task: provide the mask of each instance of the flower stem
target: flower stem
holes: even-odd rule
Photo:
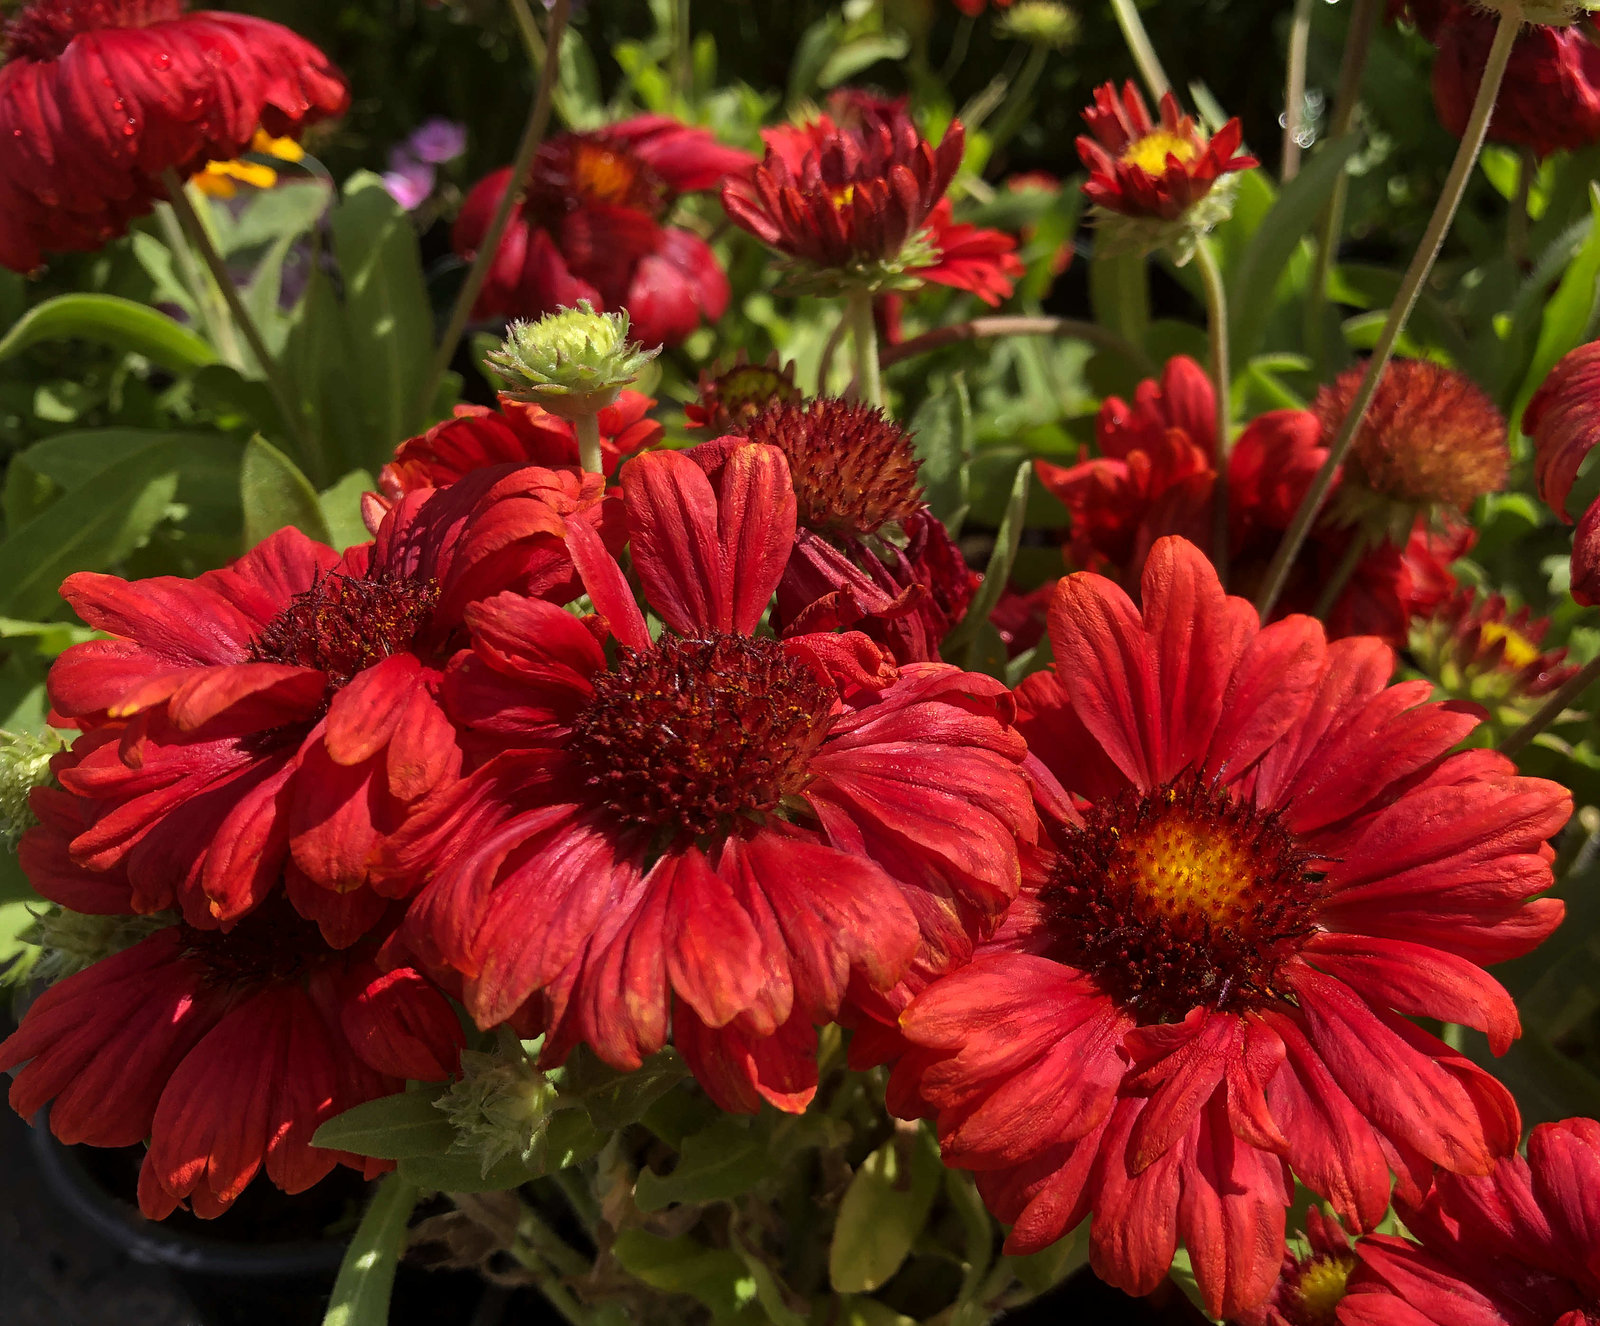
[[[1503,10],[1467,126],[1433,214],[1399,288],[1356,395],[1329,450],[1327,458],[1310,485],[1268,569],[1257,604],[1259,615],[1266,620],[1275,604],[1294,561],[1331,488],[1369,406],[1398,339],[1428,277],[1471,178],[1521,22],[1521,7],[1514,4]]]
[[[1305,98],[1307,56],[1314,0],[1296,0],[1289,36],[1283,139],[1280,168],[1281,179],[1285,183],[1293,179],[1299,170],[1302,148],[1300,141],[1301,121]]]
[[[693,44],[690,9],[691,0],[675,0],[673,15],[673,32],[674,44],[672,70],[674,91],[683,104],[687,106],[693,87]]]
[[[857,384],[861,399],[874,406],[884,407],[884,397],[872,296],[866,289],[853,289],[847,296],[847,315],[851,324]]]
[[[1324,584],[1313,611],[1314,616],[1325,622],[1350,581],[1369,546],[1367,539],[1359,529],[1351,536],[1351,541],[1330,579]]]
[[[287,431],[295,444],[301,462],[313,471],[312,478],[327,482],[333,477],[323,473],[324,459],[307,429],[293,390],[276,358],[269,350],[204,222],[192,203],[184,183],[170,168],[161,175],[171,206],[191,250],[201,258],[227,306],[233,325],[244,338],[259,365]]]
[[[1157,376],[1159,369],[1141,349],[1114,331],[1096,323],[1050,316],[997,315],[977,318],[931,330],[916,337],[883,348],[880,357],[883,367],[953,344],[992,337],[1036,335],[1082,340],[1128,358],[1141,376]]]
[[[1372,39],[1382,7],[1382,0],[1355,0],[1341,63],[1339,82],[1329,129],[1329,139],[1336,142],[1350,132],[1359,103],[1360,87]],[[1327,289],[1342,227],[1349,182],[1349,171],[1342,171],[1337,178],[1320,220],[1316,245],[1316,264],[1309,295],[1307,311],[1307,345],[1314,365],[1320,365],[1322,358],[1323,315],[1327,302]]]
[[[1135,0],[1111,0],[1113,11],[1123,35],[1152,99],[1159,102],[1170,89],[1170,85],[1136,8]]]
[[[415,413],[425,418],[457,348],[521,194],[534,157],[543,140],[550,119],[551,101],[559,63],[559,52],[572,0],[554,0],[536,93],[500,203],[454,303],[446,329],[437,348],[416,403]]]
[[[603,467],[600,432],[597,414],[585,414],[576,419],[574,425],[579,451],[580,465],[585,472],[599,474],[603,472]]]
[[[1230,446],[1231,416],[1228,312],[1224,279],[1209,240],[1201,239],[1196,250],[1196,261],[1205,289],[1216,411],[1216,448],[1213,499],[1212,561],[1221,582],[1226,586],[1229,549],[1228,477]]]
[[[1520,269],[1526,270],[1528,259],[1530,215],[1529,210],[1533,182],[1540,168],[1530,148],[1524,147],[1519,154],[1517,191],[1512,201],[1507,226],[1507,253],[1509,258]]]
[[[1514,757],[1530,744],[1534,738],[1552,723],[1580,696],[1600,678],[1600,657],[1597,657],[1571,678],[1529,719],[1500,743],[1499,750],[1504,754]]]

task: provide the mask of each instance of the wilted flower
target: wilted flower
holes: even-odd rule
[[[1243,137],[1239,120],[1233,118],[1209,139],[1189,116],[1183,115],[1172,92],[1162,96],[1160,124],[1153,121],[1139,89],[1129,80],[1119,97],[1113,83],[1096,88],[1093,105],[1082,113],[1091,135],[1077,138],[1077,149],[1091,176],[1082,189],[1093,205],[1104,250],[1148,252],[1171,244],[1180,261],[1186,261],[1198,236],[1226,218],[1232,206],[1225,175],[1257,166],[1256,158],[1237,154]]]
[[[676,195],[712,188],[727,176],[744,172],[753,162],[749,154],[717,144],[710,134],[663,116],[646,115],[593,130],[555,135],[540,148],[474,309],[476,317],[536,317],[587,298],[598,310],[627,310],[641,340],[650,345],[680,344],[701,322],[721,317],[730,297],[727,279],[710,247],[694,232],[663,224]],[[457,253],[473,259],[509,184],[509,167],[484,178],[470,193],[452,232]]]
[[[163,171],[190,177],[213,161],[232,161],[247,151],[259,128],[272,138],[297,138],[309,124],[343,111],[349,99],[344,83],[320,51],[284,27],[258,17],[217,11],[184,12],[182,0],[31,0],[5,24],[0,72],[0,265],[26,272],[38,266],[44,251],[93,250],[117,236],[167,194]]]

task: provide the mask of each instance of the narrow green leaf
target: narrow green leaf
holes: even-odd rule
[[[756,1287],[741,1258],[730,1250],[708,1248],[688,1236],[666,1239],[633,1227],[618,1232],[610,1250],[627,1274],[660,1291],[689,1295],[709,1309],[717,1322],[733,1318],[756,1301]]]
[[[735,1232],[733,1239],[735,1251],[743,1261],[755,1285],[757,1299],[772,1326],[808,1326],[807,1318],[791,1308],[789,1299],[772,1268],[759,1254],[745,1246]]]
[[[157,310],[131,300],[104,294],[78,293],[59,296],[37,305],[15,322],[0,340],[0,363],[38,343],[77,337],[141,355],[173,373],[185,374],[218,361],[218,355],[206,341]]]
[[[1150,323],[1148,274],[1144,258],[1129,254],[1113,256],[1096,255],[1089,266],[1089,291],[1095,320],[1141,348]]]
[[[395,1273],[405,1240],[407,1225],[419,1195],[417,1188],[393,1173],[383,1179],[346,1252],[322,1326],[386,1326]]]
[[[257,434],[247,443],[241,470],[241,494],[245,543],[252,546],[282,528],[294,526],[310,537],[328,544],[332,539],[317,493],[303,472],[282,452]]]
[[[1555,293],[1545,305],[1543,318],[1531,365],[1518,392],[1511,414],[1510,422],[1513,436],[1520,427],[1520,422],[1529,400],[1553,367],[1565,354],[1583,341],[1593,323],[1600,286],[1600,181],[1591,186],[1590,199],[1593,222],[1588,238],[1566,270]]]
[[[1031,461],[1024,461],[1018,467],[1012,483],[1010,495],[983,578],[962,620],[946,638],[942,651],[947,659],[960,659],[968,646],[977,638],[1007,585],[1020,543],[1025,520],[1033,468]]]
[[[832,1287],[839,1293],[870,1293],[885,1284],[902,1265],[928,1218],[941,1170],[937,1149],[927,1128],[919,1128],[913,1142],[894,1137],[868,1156],[856,1172],[842,1200],[829,1253],[829,1274]]]
[[[457,1135],[445,1115],[436,1106],[437,1092],[413,1091],[372,1099],[324,1122],[312,1137],[314,1146],[378,1158],[393,1159],[448,1153]]]

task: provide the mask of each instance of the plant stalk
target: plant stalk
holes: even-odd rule
[[[1600,678],[1600,656],[1588,664],[1552,695],[1540,709],[1520,727],[1510,734],[1499,746],[1501,753],[1514,757],[1530,744],[1535,737],[1549,726],[1584,692]]]
[[[1325,622],[1347,586],[1370,545],[1364,533],[1358,529],[1353,534],[1349,545],[1330,579],[1324,584],[1316,602],[1312,615]]]
[[[204,222],[195,208],[184,183],[173,170],[169,169],[161,175],[171,206],[191,250],[200,257],[227,306],[234,327],[242,335],[258,363],[301,461],[314,471],[314,477],[326,483],[331,477],[323,473],[323,457],[307,431],[293,389],[276,358],[269,350]]]
[[[1358,390],[1322,465],[1301,503],[1269,567],[1256,605],[1261,618],[1266,621],[1287,579],[1288,573],[1325,501],[1375,393],[1399,337],[1415,305],[1465,193],[1475,167],[1521,21],[1521,7],[1514,5],[1502,12],[1487,63],[1461,143],[1428,226],[1398,290]]]
[[[872,295],[868,290],[857,288],[847,294],[847,313],[851,326],[857,385],[862,400],[881,409],[885,404]]]
[[[1213,500],[1212,561],[1221,582],[1226,586],[1229,554],[1229,511],[1228,476],[1231,436],[1231,381],[1228,314],[1224,279],[1210,242],[1202,237],[1196,249],[1196,262],[1205,290],[1213,383],[1216,405],[1216,444]]]
[[[1111,0],[1113,10],[1122,33],[1152,99],[1157,102],[1172,88],[1140,17],[1134,0]]]
[[[1280,167],[1281,180],[1286,183],[1293,179],[1299,170],[1303,149],[1300,140],[1305,99],[1307,57],[1314,0],[1296,0],[1290,29],[1285,97],[1284,129]]]
[[[437,348],[417,400],[415,414],[426,418],[440,383],[451,362],[496,255],[513,211],[519,202],[526,178],[549,125],[553,89],[558,72],[560,47],[570,11],[571,0],[554,0],[537,89],[503,196],[456,299],[445,332]]]
[[[1130,358],[1142,376],[1158,376],[1158,368],[1141,349],[1114,331],[1093,322],[1048,316],[998,315],[978,318],[934,329],[897,344],[883,347],[880,358],[884,367],[953,344],[992,337],[1035,335],[1081,340]]]
[[[580,466],[586,473],[603,474],[603,464],[601,446],[601,439],[597,414],[587,414],[575,419],[574,426],[579,450]]]

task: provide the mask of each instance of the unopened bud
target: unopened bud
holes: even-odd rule
[[[37,822],[29,806],[30,793],[50,780],[50,759],[62,749],[62,742],[51,733],[41,736],[0,731],[0,844],[12,849],[23,833]]]
[[[435,1104],[446,1113],[457,1134],[456,1149],[478,1155],[485,1177],[497,1162],[513,1155],[527,1164],[537,1163],[542,1157],[547,1126],[558,1094],[556,1085],[524,1056],[511,1057],[466,1050],[461,1055],[462,1076]]]
[[[37,956],[25,966],[28,978],[51,984],[76,974],[104,959],[126,950],[151,935],[175,923],[177,918],[169,912],[145,916],[83,914],[63,908],[52,908],[38,914],[32,924],[20,933],[19,939],[38,950]]]
[[[487,361],[504,385],[505,394],[516,400],[537,405],[569,422],[590,417],[616,402],[621,390],[633,382],[658,353],[629,340],[628,314],[596,312],[588,301],[580,301],[576,308],[565,308],[534,321],[513,323],[500,350],[488,354]]]
[[[1018,0],[1015,4],[1001,14],[997,27],[1002,36],[1057,50],[1064,50],[1076,40],[1078,29],[1077,16],[1064,5],[1052,0]]]

